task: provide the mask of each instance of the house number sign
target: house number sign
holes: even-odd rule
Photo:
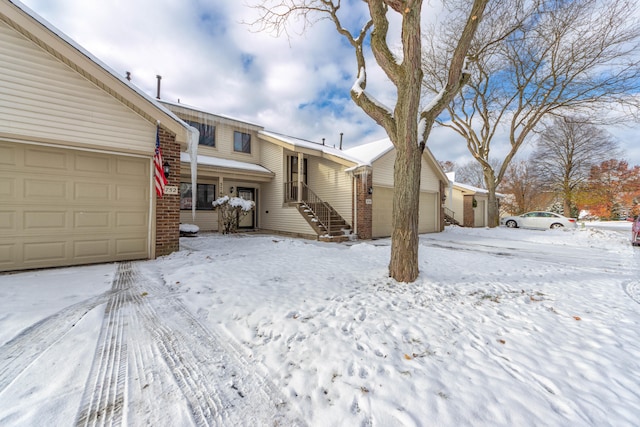
[[[178,193],[178,187],[176,186],[165,186],[165,194],[172,195],[177,195]]]

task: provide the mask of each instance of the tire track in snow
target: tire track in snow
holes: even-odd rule
[[[629,280],[622,284],[624,290],[627,295],[633,300],[637,303],[640,304],[640,285],[637,281],[633,281]]]
[[[188,403],[197,425],[231,425],[235,426],[274,425],[305,425],[298,419],[291,419],[286,401],[279,390],[253,362],[248,360],[241,349],[235,344],[204,327],[194,315],[175,297],[168,295],[154,303],[145,298],[133,296],[140,305],[141,322],[151,334],[155,335],[157,344],[164,359]],[[154,294],[162,295],[167,289],[149,282],[145,283]]]
[[[126,319],[127,315],[124,308],[131,299],[132,269],[130,262],[124,262],[119,264],[112,288],[114,293],[107,304],[98,342],[98,346],[89,376],[76,422],[76,426],[109,426],[122,424],[125,402],[125,387],[127,376],[127,352]]]
[[[68,307],[32,325],[24,330],[18,335],[0,347],[0,394],[26,369],[45,352],[67,334],[85,315],[98,306],[105,303],[114,295],[114,290],[104,293]]]

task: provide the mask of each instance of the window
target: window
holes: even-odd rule
[[[196,210],[213,210],[212,202],[216,199],[215,186],[214,184],[197,184],[196,199]],[[180,208],[184,210],[188,210],[192,209],[193,198],[192,191],[192,187],[191,183],[183,183],[180,184]]]
[[[251,136],[250,134],[234,131],[234,151],[239,152],[247,153],[251,153]]]
[[[215,147],[215,125],[204,124],[188,120],[183,120],[187,123],[199,131],[199,145],[202,145],[211,147]]]

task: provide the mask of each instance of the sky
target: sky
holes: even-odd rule
[[[334,244],[271,235],[210,233],[181,239],[181,251],[153,260],[27,271],[0,275],[0,425],[6,427],[39,425],[224,426],[493,426],[637,426],[640,415],[640,248],[630,246],[631,222],[597,223],[565,230],[447,227],[444,232],[420,235],[419,276],[415,283],[398,283],[388,278],[390,239]]]
[[[258,31],[247,24],[255,19],[256,11],[239,0],[137,0],[133,1],[61,0],[22,0],[25,4],[122,76],[130,71],[133,83],[155,98],[157,83],[156,76],[161,75],[161,98],[167,101],[183,103],[210,112],[243,120],[263,126],[268,130],[314,141],[339,145],[341,132],[345,148],[387,137],[384,130],[358,108],[350,99],[349,90],[358,76],[352,47],[342,39],[329,21],[320,21],[302,33],[299,23],[291,30],[289,38]],[[462,138],[449,129],[435,128],[427,144],[439,161],[451,160],[461,165],[472,160]],[[370,57],[367,92],[386,105],[394,106],[394,91],[381,71],[373,66]],[[631,165],[640,165],[640,146],[636,140],[640,125],[608,129],[620,143]],[[352,24],[361,25],[363,2],[342,2]],[[495,156],[503,158],[507,151],[506,139],[500,136],[491,145]],[[392,25],[390,34],[397,34],[397,26]],[[524,147],[523,156],[530,152],[530,148]]]

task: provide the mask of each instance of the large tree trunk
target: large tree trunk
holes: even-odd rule
[[[413,144],[408,144],[397,149],[394,171],[393,228],[391,242],[391,258],[389,266],[389,276],[400,282],[414,282],[419,275],[418,258],[418,239],[420,180],[421,160],[422,156],[419,148],[414,139]],[[401,144],[405,144],[404,140]]]
[[[493,228],[498,227],[500,219],[499,204],[498,200],[496,196],[496,190],[497,186],[496,183],[495,176],[491,168],[485,168],[483,172],[486,188],[488,192],[487,221],[487,227]]]

